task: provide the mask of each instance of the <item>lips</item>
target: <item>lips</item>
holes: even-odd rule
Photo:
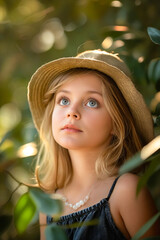
[[[68,124],[64,126],[61,130],[63,130],[71,132],[82,132],[82,130],[81,130],[75,126],[70,124]]]

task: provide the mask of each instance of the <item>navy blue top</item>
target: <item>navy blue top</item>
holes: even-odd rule
[[[69,240],[127,240],[124,236],[116,226],[113,220],[110,210],[109,204],[109,200],[118,179],[119,178],[116,178],[109,192],[108,197],[103,199],[98,203],[94,205],[74,213],[65,216],[61,216],[59,220],[57,221],[57,225],[64,227],[64,228]],[[53,218],[49,216],[47,216],[47,224],[54,222]]]

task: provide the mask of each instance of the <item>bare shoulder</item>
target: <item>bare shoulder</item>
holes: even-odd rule
[[[155,211],[156,211],[155,205],[151,195],[147,187],[145,187],[141,189],[139,194],[137,196],[137,185],[139,180],[139,176],[136,175],[131,173],[127,173],[127,174],[122,175],[119,179],[117,183],[115,194],[117,194],[117,196],[121,201],[117,202],[119,203],[119,209],[122,210],[123,210],[123,206],[134,207],[134,209],[139,208],[137,207],[141,208],[141,212],[146,206],[145,212],[148,212],[150,208],[151,209]]]
[[[118,180],[115,190],[115,198],[118,199],[117,204],[117,208],[121,217],[130,236],[132,236],[150,219],[155,215],[157,211],[154,202],[150,193],[146,187],[142,189],[138,195],[136,194],[137,186],[139,179],[139,177],[133,174],[129,173],[122,175]],[[145,237],[151,236],[155,236],[159,234],[160,234],[158,224],[157,222],[146,234]]]
[[[129,199],[128,198],[134,199],[136,197],[137,185],[139,180],[139,176],[136,175],[131,173],[127,173],[119,177],[118,182],[117,180],[116,186],[114,190],[114,193],[115,197],[125,202]],[[148,190],[146,188],[142,190],[145,192],[149,194]],[[118,202],[121,203],[121,202],[122,201]]]
[[[117,186],[121,188],[121,190],[126,191],[132,191],[136,190],[139,179],[139,176],[136,175],[131,173],[127,173],[123,175],[119,177],[117,184],[119,185]]]

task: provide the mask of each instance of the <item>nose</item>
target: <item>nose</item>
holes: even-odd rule
[[[72,118],[76,120],[79,120],[81,117],[79,112],[75,110],[71,109],[67,112],[67,118]]]

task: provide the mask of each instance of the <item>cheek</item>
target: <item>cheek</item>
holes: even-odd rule
[[[105,141],[108,139],[108,140],[110,139],[112,135],[112,131],[113,127],[112,128],[113,123],[112,125],[112,121],[110,117],[111,116],[107,116],[107,117],[100,121],[99,123],[99,127],[98,130],[99,128],[98,132],[100,136],[101,135],[102,140]]]
[[[65,111],[64,113],[64,109],[63,111],[60,109],[56,107],[55,107],[52,114],[52,122],[60,123],[61,120],[64,119]]]
[[[97,131],[94,131],[98,134],[96,136],[98,139],[98,136],[104,140],[110,138],[112,134],[113,125],[111,117],[107,114],[97,118],[94,122],[95,122],[95,129],[97,129]]]
[[[103,114],[105,113],[94,116],[90,119],[92,119],[92,125],[97,128],[105,130],[106,128],[111,129],[112,129],[112,120],[109,114],[108,113],[106,114],[107,113]]]

